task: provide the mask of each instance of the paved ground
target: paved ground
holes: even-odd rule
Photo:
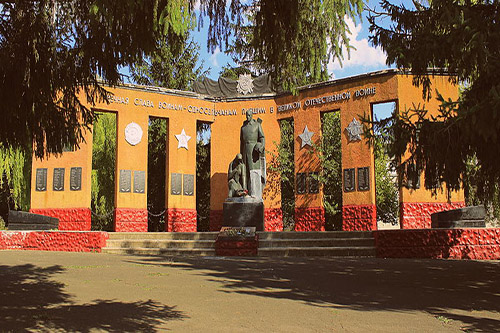
[[[264,259],[260,258],[170,258],[114,255],[90,253],[72,253],[29,251],[0,251],[0,331],[156,331],[171,330],[175,332],[420,332],[500,332],[500,262],[424,260],[309,258]]]

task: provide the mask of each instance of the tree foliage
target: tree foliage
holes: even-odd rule
[[[169,33],[181,35],[192,25],[192,6],[189,0],[114,1],[106,0],[86,1],[78,0],[62,1],[52,0],[31,1],[30,0],[4,2],[0,8],[0,97],[4,113],[8,115],[0,125],[0,142],[3,146],[24,149],[33,145],[36,157],[43,157],[48,153],[61,153],[64,146],[77,146],[83,139],[83,133],[95,119],[94,113],[84,103],[91,105],[107,99],[106,91],[100,83],[99,78],[112,85],[120,82],[119,68],[136,62],[154,50],[159,36]],[[78,99],[81,92],[87,101]]]
[[[283,119],[279,121],[280,131],[280,142],[273,142],[276,148],[276,152],[268,151],[271,157],[267,165],[268,170],[271,172],[268,176],[268,186],[273,188],[281,194],[281,205],[283,220],[283,227],[285,231],[294,230],[295,222],[295,175],[294,152],[294,125],[293,118],[288,119]]]
[[[320,181],[323,186],[323,204],[325,211],[325,228],[328,230],[342,230],[342,167],[341,136],[340,112],[324,112],[322,116],[321,143],[314,151],[318,153],[321,166]]]
[[[92,220],[92,230],[100,230],[113,231],[113,218],[115,191],[116,146],[116,115],[112,113],[99,113],[93,127],[92,173],[91,178],[91,209],[93,213]]]
[[[164,224],[165,198],[166,165],[167,153],[167,140],[168,136],[167,125],[167,120],[160,118],[150,118],[148,132],[148,175],[147,193],[148,221],[148,231],[156,232],[165,230]]]
[[[199,58],[199,46],[194,40],[189,37],[189,31],[183,35],[175,35],[173,34],[165,36],[158,41],[155,49],[152,54],[131,66],[132,80],[137,83],[143,85],[159,86],[174,89],[190,90],[192,83],[208,73],[209,70],[203,70],[203,62],[199,65],[197,65]]]
[[[448,188],[459,189],[469,162],[472,157],[477,161],[476,175],[479,196],[491,198],[495,195],[500,178],[500,75],[500,47],[500,2],[493,0],[432,0],[427,6],[414,2],[416,7],[412,9],[394,5],[387,1],[380,2],[385,13],[374,13],[370,19],[371,40],[376,45],[382,47],[387,54],[387,64],[395,64],[398,68],[409,69],[415,75],[414,84],[422,86],[424,97],[433,98],[433,92],[441,103],[439,115],[430,117],[425,105],[416,105],[407,110],[403,110],[395,119],[392,128],[393,139],[389,151],[391,155],[403,161],[400,170],[404,173],[408,164],[415,164],[418,170],[425,170],[426,187],[433,187],[436,182],[446,182]],[[450,81],[464,84],[464,88],[458,100],[445,100],[438,92],[434,92],[430,84],[428,67],[435,72],[456,74]],[[388,17],[393,21],[389,27],[383,26],[380,21],[382,17]],[[408,152],[411,156],[405,161],[404,157]]]
[[[284,89],[289,90],[308,83],[328,80],[327,65],[332,57],[340,61],[343,59],[342,47],[349,49],[348,27],[344,18],[349,17],[354,19],[360,15],[363,9],[363,1],[359,0],[336,1],[332,0],[256,0],[248,1],[232,0],[230,7],[230,15],[222,9],[224,1],[202,7],[202,11],[206,10],[211,22],[209,40],[209,46],[212,51],[221,44],[228,46],[228,36],[233,29],[235,42],[228,48],[236,61],[257,71],[269,73],[276,82],[282,84]]]

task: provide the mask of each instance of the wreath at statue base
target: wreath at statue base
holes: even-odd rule
[[[258,250],[258,236],[255,231],[256,231],[255,227],[222,227],[217,237],[215,244],[215,251],[217,256],[257,256]]]

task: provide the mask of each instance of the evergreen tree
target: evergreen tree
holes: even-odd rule
[[[455,189],[460,188],[471,161],[477,161],[477,169],[473,172],[480,198],[491,200],[498,196],[500,179],[500,115],[498,111],[500,103],[500,44],[500,2],[495,0],[431,0],[427,6],[414,1],[415,9],[394,5],[387,1],[381,1],[384,13],[374,13],[370,18],[371,39],[374,44],[382,47],[387,54],[387,62],[403,69],[410,69],[415,76],[414,84],[422,86],[424,98],[436,98],[441,102],[440,113],[435,117],[429,117],[424,105],[419,105],[407,110],[401,110],[400,116],[396,116],[391,129],[393,137],[389,151],[392,157],[403,160],[400,173],[407,173],[408,165],[416,165],[417,169],[425,171],[426,187],[434,189],[435,183],[446,182],[448,188]],[[432,90],[429,77],[429,67],[433,72],[455,74],[450,80],[454,83],[462,83],[464,87],[458,100],[445,100],[438,92]],[[383,16],[392,19],[392,24],[388,27],[381,24]],[[412,156],[405,161],[407,152]]]
[[[344,18],[348,17],[354,19],[360,15],[363,9],[363,0],[351,0],[339,2],[332,0],[254,0],[243,3],[239,1],[232,1],[231,12],[236,18],[234,25],[235,41],[228,50],[233,54],[234,60],[261,73],[269,73],[276,83],[286,90],[295,91],[296,87],[314,82],[328,80],[327,65],[331,58],[341,62],[343,58],[342,47],[349,49],[348,27]],[[222,41],[217,36],[211,35],[209,40],[214,46]],[[218,29],[213,29],[213,34],[219,34]]]

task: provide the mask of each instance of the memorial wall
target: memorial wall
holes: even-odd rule
[[[374,103],[395,101],[398,109],[402,110],[423,102],[427,109],[437,111],[437,101],[422,101],[421,89],[412,86],[410,76],[389,70],[320,83],[300,88],[297,95],[268,93],[248,94],[227,98],[209,96],[160,88],[129,85],[110,88],[110,104],[100,103],[93,108],[97,111],[116,113],[117,131],[114,230],[146,232],[148,225],[147,199],[148,117],[160,117],[168,120],[165,211],[166,231],[197,231],[196,218],[196,121],[211,123],[210,230],[218,230],[222,224],[222,205],[228,194],[227,177],[228,165],[240,151],[240,129],[247,111],[251,110],[254,118],[261,118],[266,141],[266,157],[269,164],[280,138],[279,120],[289,118],[294,119],[294,143],[296,186],[295,231],[324,230],[323,187],[314,179],[314,173],[320,172],[319,158],[310,152],[311,146],[321,141],[321,112],[340,112],[342,136],[343,202],[343,230],[376,230],[375,186],[373,151],[361,134],[361,115],[370,115]],[[91,230],[91,195],[92,133],[88,131],[79,149],[43,160],[33,159],[31,203],[31,212],[59,217],[61,230]],[[435,196],[423,188],[412,190],[402,188],[400,192],[401,224],[404,229],[426,227],[427,214],[435,210],[464,205],[463,192],[439,193]],[[269,231],[283,230],[279,181],[268,181],[277,177],[268,171],[267,182],[263,192],[265,223],[265,229]],[[455,98],[458,93],[457,87],[450,84],[446,76],[432,77],[433,89],[437,88],[445,97]]]

